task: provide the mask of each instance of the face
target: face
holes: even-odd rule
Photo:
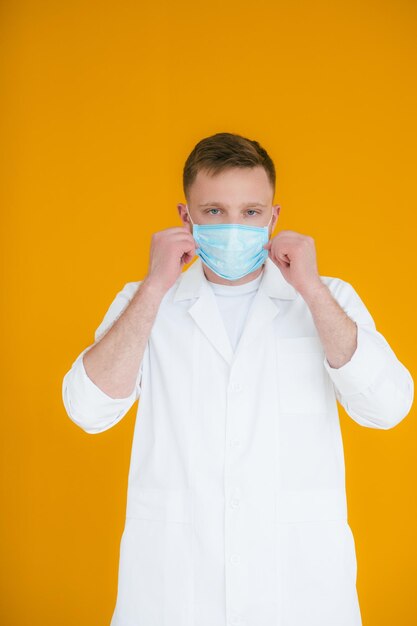
[[[264,168],[260,166],[253,168],[232,168],[213,177],[202,171],[198,172],[196,179],[189,192],[189,201],[187,205],[180,203],[178,209],[183,225],[187,227],[191,234],[193,226],[188,216],[187,207],[193,222],[197,224],[216,224],[229,223],[251,225],[260,227],[268,225],[272,215],[272,219],[269,228],[269,237],[271,237],[280,209],[279,205],[273,205],[273,191]],[[262,267],[236,281],[230,281],[220,277],[203,263],[205,275],[212,282],[237,285],[253,280],[262,272]]]

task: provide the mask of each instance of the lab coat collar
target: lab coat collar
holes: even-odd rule
[[[200,329],[230,366],[247,346],[256,339],[259,333],[263,331],[267,323],[271,321],[280,311],[279,303],[273,299],[281,299],[290,300],[296,298],[298,293],[284,278],[280,270],[270,258],[266,259],[261,281],[253,302],[242,334],[235,352],[234,353],[228,336],[216,301],[216,297],[204,273],[202,260],[198,256],[196,261],[185,271],[181,274],[177,288],[174,295],[174,302],[184,300],[197,298],[191,305],[188,311]]]
[[[298,293],[292,285],[286,281],[277,265],[267,256],[264,266],[260,286],[267,295],[273,298],[286,299],[295,299]],[[201,295],[204,284],[209,287],[207,279],[204,273],[202,259],[197,256],[195,262],[185,271],[181,274],[174,298],[174,301],[196,298]]]

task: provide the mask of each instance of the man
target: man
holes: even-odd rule
[[[63,400],[69,417],[87,433],[99,433],[117,424],[139,397],[128,483],[126,521],[120,547],[118,595],[111,626],[360,626],[361,618],[356,589],[356,560],[354,539],[347,518],[343,446],[337,408],[337,399],[352,419],[368,428],[390,429],[407,416],[413,401],[413,378],[377,329],[368,310],[352,286],[342,279],[318,275],[314,239],[292,231],[282,231],[270,238],[281,207],[274,205],[275,171],[270,157],[257,142],[227,132],[200,140],[189,156],[184,167],[184,188],[187,204],[177,205],[183,226],[156,232],[152,238],[148,273],[143,280],[126,284],[113,301],[95,335],[95,342],[80,354],[63,380]],[[185,272],[181,269],[197,255],[197,259]]]

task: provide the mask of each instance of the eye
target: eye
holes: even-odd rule
[[[249,209],[248,212],[252,212],[256,214],[260,212],[257,211],[252,209]]]
[[[211,209],[210,209],[206,212],[210,213],[212,211],[219,211],[219,209],[213,208]],[[214,215],[213,213],[210,214]]]

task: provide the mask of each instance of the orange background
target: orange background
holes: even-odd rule
[[[181,225],[175,204],[184,200],[181,173],[186,158],[198,140],[217,132],[235,132],[259,141],[275,161],[277,176],[276,200],[282,207],[276,230],[290,229],[315,237],[319,274],[339,277],[353,284],[396,354],[416,379],[415,271],[416,267],[416,115],[417,5],[409,1],[304,1],[177,2],[17,1],[2,3],[1,20],[3,103],[1,112],[3,301],[1,306],[3,339],[2,406],[1,623],[6,626],[109,625],[116,598],[119,544],[124,524],[128,468],[137,402],[117,426],[95,437],[80,430],[66,415],[61,396],[62,378],[82,349],[94,341],[94,333],[115,295],[127,282],[142,279],[147,272],[151,234],[158,230]],[[400,425],[385,432],[359,426],[339,407],[345,448],[349,519],[355,537],[358,562],[358,590],[364,626],[412,625],[416,623],[416,438],[415,407]]]

